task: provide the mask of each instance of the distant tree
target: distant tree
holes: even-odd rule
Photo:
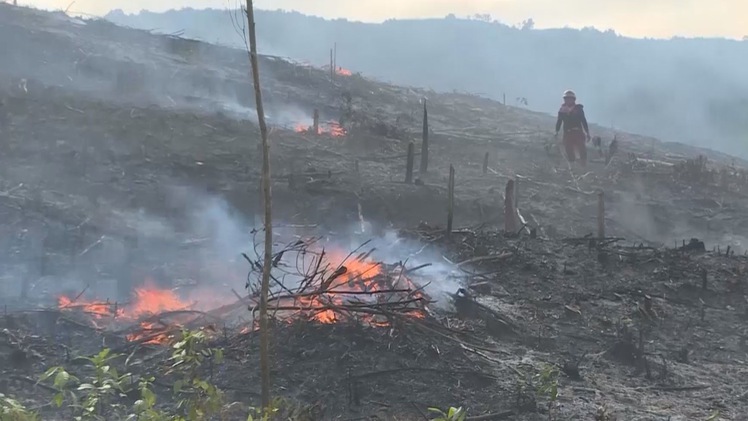
[[[490,14],[475,14],[473,17],[474,20],[490,23],[492,19]]]
[[[532,18],[528,18],[521,23],[520,28],[522,30],[533,30],[535,26],[534,20]]]
[[[452,13],[448,14],[445,18],[447,20],[456,20],[456,15]]]

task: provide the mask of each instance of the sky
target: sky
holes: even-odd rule
[[[673,36],[696,37],[723,37],[741,39],[748,35],[748,0],[490,0],[255,0],[255,7],[263,9],[285,9],[328,18],[343,18],[367,22],[380,22],[387,19],[442,17],[452,13],[461,18],[478,14],[490,14],[492,18],[507,24],[517,24],[528,18],[533,18],[536,28],[565,27],[582,28],[590,25],[602,30],[613,29],[619,34],[635,37],[669,38]],[[68,10],[72,13],[100,16],[113,9],[121,9],[130,14],[144,9],[156,11],[187,7],[198,8],[221,8],[236,7],[241,0],[19,0],[19,4],[49,9]]]

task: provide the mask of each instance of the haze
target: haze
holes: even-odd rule
[[[408,20],[389,20],[382,23],[364,23],[345,20],[327,20],[294,12],[259,11],[257,28],[262,52],[323,65],[329,63],[329,49],[337,43],[339,65],[367,76],[403,85],[424,87],[440,91],[459,91],[477,93],[512,105],[552,114],[557,110],[563,90],[571,88],[577,91],[591,121],[616,130],[653,136],[663,140],[703,146],[748,158],[748,122],[744,117],[748,112],[748,82],[744,69],[748,67],[748,42],[716,38],[656,40],[628,38],[610,30],[532,29],[532,24],[521,28],[509,26],[483,15],[468,20],[457,17]],[[232,25],[229,12],[224,8],[213,10],[182,9],[160,13],[146,12],[129,15],[117,10],[105,17],[118,24],[167,33],[182,33],[187,37],[244,48],[244,44]]]
[[[741,0],[721,0],[717,3],[706,0],[569,0],[562,2],[550,0],[297,0],[256,0],[256,8],[293,10],[321,17],[377,22],[393,18],[413,18],[442,17],[451,13],[460,16],[479,14],[489,14],[495,19],[511,24],[532,18],[538,28],[561,27],[580,28],[590,26],[602,29],[614,28],[620,34],[637,37],[666,37],[677,36],[742,38],[748,34],[745,24],[745,18],[748,14],[748,2]],[[217,8],[236,7],[238,0],[160,0],[156,2],[149,0],[79,0],[72,3],[68,0],[34,0],[18,2],[41,8],[58,9],[68,9],[72,12],[101,16],[113,9],[121,9],[126,12],[137,12],[141,10],[162,11],[182,7],[205,8]]]

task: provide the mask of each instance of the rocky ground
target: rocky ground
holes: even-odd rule
[[[280,58],[262,57],[263,87],[270,114],[274,204],[276,220],[297,235],[316,234],[348,243],[397,231],[450,273],[466,289],[428,317],[379,328],[346,324],[281,323],[274,327],[273,377],[276,394],[308,407],[310,419],[423,419],[428,407],[464,406],[473,419],[548,419],[548,407],[555,419],[704,420],[718,412],[720,419],[741,419],[746,407],[744,318],[748,307],[743,291],[746,267],[743,231],[747,223],[745,163],[722,155],[593,126],[603,143],[586,170],[565,165],[552,141],[553,118],[462,93],[439,93],[393,86],[356,75],[330,77],[327,71],[301,66]],[[245,52],[0,4],[0,55],[8,58],[0,71],[0,208],[3,252],[0,301],[5,307],[0,338],[1,390],[54,417],[50,391],[35,383],[45,369],[97,351],[103,345],[137,354],[143,362],[136,370],[159,372],[166,364],[163,346],[134,344],[121,337],[104,334],[55,308],[58,294],[125,301],[133,286],[151,276],[164,287],[174,287],[176,279],[213,286],[229,295],[244,288],[243,237],[233,232],[249,232],[257,209],[260,154]],[[257,337],[236,327],[214,337],[215,346],[225,348],[226,360],[210,377],[234,399],[245,404],[257,402]],[[429,172],[420,175],[416,156],[416,183],[404,184],[408,142],[421,147],[424,98],[429,111]],[[533,231],[504,233],[503,190],[508,179],[517,181],[517,207]],[[546,397],[537,396],[537,375],[547,367],[559,368],[559,398],[549,407]],[[455,166],[455,229],[446,239],[448,166]],[[606,241],[584,237],[596,231],[597,191],[605,192]],[[318,135],[297,129],[310,126],[315,107],[337,132]],[[407,260],[409,252],[390,243],[387,260]],[[425,281],[458,292],[439,274]],[[605,155],[615,135],[619,148],[608,163]],[[170,386],[167,378],[156,386],[165,397]]]

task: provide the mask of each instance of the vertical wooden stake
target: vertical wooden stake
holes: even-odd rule
[[[509,179],[506,186],[504,204],[504,228],[505,232],[510,233],[516,233],[518,229],[517,227],[516,212],[514,204],[514,200],[515,196],[514,191],[514,179]]]
[[[427,173],[428,168],[429,152],[429,133],[428,116],[426,100],[424,97],[423,125],[422,134],[422,138],[421,159],[419,173],[423,175],[423,174]]]
[[[314,109],[313,118],[313,132],[316,136],[320,134],[319,121],[319,111],[318,109]]]
[[[483,174],[487,174],[488,172],[489,153],[490,152],[486,152],[484,156],[483,166],[482,168]]]
[[[414,158],[414,148],[415,146],[413,142],[411,141],[408,146],[407,152],[406,171],[405,183],[409,184],[413,182]]]
[[[360,170],[359,169],[359,160],[356,159],[354,162],[354,170],[356,174],[358,174]]]
[[[269,285],[271,274],[273,254],[272,197],[271,189],[272,185],[267,125],[266,124],[260,84],[260,78],[258,65],[257,42],[255,27],[253,0],[246,0],[246,7],[250,49],[249,54],[258,120],[261,137],[262,151],[262,185],[264,209],[264,253],[262,271],[259,314],[260,318],[260,342],[259,346],[261,387],[261,409],[263,415],[268,413],[271,402],[270,357],[270,339],[268,313],[268,307]]]
[[[334,46],[333,64],[334,66],[336,72],[338,68],[337,65],[337,44],[335,41]]]
[[[597,235],[599,239],[605,238],[605,219],[604,221],[605,213],[604,194],[601,190],[598,194],[598,203],[597,218],[598,224]]]
[[[454,200],[455,169],[454,169],[453,165],[450,165],[449,173],[448,190],[448,209],[447,232],[447,239],[451,239],[451,237],[453,226]]]
[[[330,69],[331,69],[330,73],[331,77],[331,81],[334,81],[335,77],[335,69],[334,64],[333,49],[330,49]]]

